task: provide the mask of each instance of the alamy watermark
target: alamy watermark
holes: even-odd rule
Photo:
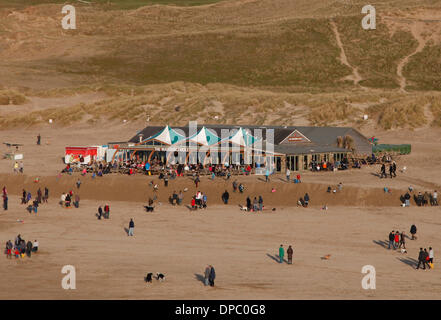
[[[364,265],[361,270],[362,274],[366,274],[362,279],[361,284],[363,289],[367,290],[372,289],[372,290],[376,289],[376,271],[374,266],[370,265]]]
[[[61,270],[61,274],[66,274],[62,279],[61,283],[61,287],[66,290],[75,290],[76,288],[76,271],[74,266],[70,265],[65,265]]]

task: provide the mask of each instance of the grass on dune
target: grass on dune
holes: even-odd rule
[[[376,30],[364,30],[361,26],[361,19],[363,15],[358,16],[346,17],[337,17],[336,21],[349,62],[352,66],[357,67],[361,75],[365,79],[360,82],[361,85],[376,88],[398,88],[398,84],[396,72],[399,61],[404,57],[414,51],[417,46],[417,42],[409,32],[401,31],[397,31],[391,36],[386,25],[381,21],[381,17],[377,16]]]
[[[430,97],[424,96],[417,97],[413,96],[414,97],[392,100],[371,106],[367,110],[371,118],[377,118],[377,122],[378,126],[386,130],[398,128],[417,128],[427,124],[428,120],[425,113],[425,109],[428,104]]]
[[[23,104],[27,101],[26,96],[14,90],[0,90],[0,105],[19,105]]]
[[[54,66],[62,73],[89,76],[97,76],[140,85],[181,81],[205,84],[214,82],[229,83],[237,85],[274,86],[285,86],[292,85],[308,87],[334,87],[341,77],[350,74],[350,70],[338,61],[339,50],[336,46],[334,36],[326,20],[318,21],[306,19],[292,21],[274,26],[271,32],[262,29],[250,32],[201,33],[174,36],[172,41],[169,37],[131,40],[114,40],[112,51],[104,56],[97,56],[76,61],[66,61],[59,59]],[[54,60],[47,62],[53,64]]]
[[[359,110],[356,108],[342,101],[338,101],[333,103],[329,103],[320,107],[313,108],[309,114],[308,119],[312,125],[325,126],[334,125],[339,122],[349,123],[354,122],[355,116],[359,114]]]
[[[409,63],[404,68],[403,72],[409,83],[408,89],[419,90],[441,90],[441,44],[437,44],[429,43],[423,50],[422,52],[418,53],[411,57]]]
[[[438,126],[441,113],[441,95],[436,93],[427,94],[423,93],[401,94],[397,91],[360,92],[337,92],[326,94],[321,94],[278,92],[219,84],[202,85],[182,82],[177,82],[163,85],[133,86],[100,85],[88,87],[95,92],[104,92],[108,96],[97,102],[86,104],[82,103],[69,107],[45,109],[24,114],[16,114],[3,117],[0,121],[1,128],[39,125],[53,119],[55,123],[62,126],[80,122],[99,123],[105,121],[119,121],[123,120],[143,122],[149,117],[151,123],[161,124],[168,123],[184,125],[189,121],[197,119],[202,122],[210,123],[217,122],[221,123],[266,124],[292,125],[296,119],[303,118],[313,125],[352,125],[357,127],[365,123],[360,120],[362,114],[369,114],[379,127],[386,129],[405,127],[415,128],[426,124],[425,108],[430,107],[435,120],[432,124]],[[80,87],[55,91],[33,92],[38,96],[50,96],[63,93],[74,94],[85,89]]]

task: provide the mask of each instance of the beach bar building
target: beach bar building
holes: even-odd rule
[[[349,155],[354,156],[369,156],[372,152],[372,143],[358,131],[349,127],[276,126],[228,125],[213,125],[179,126],[149,126],[140,131],[127,142],[108,142],[111,159],[125,160],[134,158],[150,163],[153,159],[157,159],[164,163],[169,163],[171,154],[173,154],[175,163],[187,163],[191,160],[205,163],[217,163],[211,160],[217,158],[220,164],[243,164],[248,156],[252,155],[252,165],[256,167],[265,166],[267,159],[272,159],[276,171],[280,172],[288,168],[292,171],[301,171],[308,170],[311,163],[332,162],[340,162]],[[194,159],[201,150],[206,154],[202,159]],[[174,150],[174,154],[166,151]],[[217,157],[213,157],[214,153],[218,153]]]

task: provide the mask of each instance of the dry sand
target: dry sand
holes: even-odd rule
[[[279,208],[276,212],[266,211],[262,214],[242,213],[234,206],[214,206],[204,211],[190,212],[185,208],[173,208],[164,204],[154,213],[145,213],[139,203],[111,202],[111,220],[98,220],[93,216],[100,201],[82,201],[80,209],[61,209],[52,198],[50,204],[42,206],[37,216],[28,214],[23,207],[16,205],[18,197],[11,197],[11,211],[0,214],[1,240],[13,239],[19,232],[26,239],[39,239],[40,251],[30,259],[14,260],[0,259],[0,268],[3,280],[0,284],[0,298],[7,299],[254,299],[440,299],[440,269],[417,271],[412,267],[420,246],[441,248],[439,208],[384,208],[332,207],[327,211],[311,208]],[[418,225],[418,241],[407,241],[408,254],[404,255],[395,251],[389,251],[375,241],[385,241],[391,229],[408,230],[412,223]],[[77,289],[69,291],[61,289],[61,268],[68,264],[77,267]],[[377,290],[362,290],[361,285],[362,275],[361,270],[364,265],[372,265],[377,269]],[[274,260],[280,243],[294,246],[294,265],[280,264]],[[215,265],[217,273],[216,288],[205,288],[199,279],[207,263]],[[166,282],[146,285],[142,279],[147,272],[163,272],[166,276]],[[124,229],[132,216],[135,222],[135,237],[127,237]],[[327,254],[331,254],[331,260],[320,259]],[[20,218],[24,223],[16,222]]]

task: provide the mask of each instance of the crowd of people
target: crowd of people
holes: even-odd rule
[[[80,202],[80,197],[78,193],[75,193],[75,195],[71,189],[68,193],[64,192],[62,194],[60,198],[60,202],[59,203],[61,207],[66,208],[72,208],[72,203],[75,208],[79,208]]]
[[[22,238],[20,234],[15,238],[15,240],[13,244],[11,240],[7,240],[5,247],[5,254],[7,258],[11,259],[13,255],[14,255],[16,259],[21,258],[28,257],[30,258],[32,254],[38,252],[39,244],[37,240],[33,241],[35,242],[27,241],[27,242]]]
[[[21,204],[27,205],[26,209],[29,213],[33,213],[37,214],[39,205],[43,203],[48,203],[49,195],[49,189],[45,186],[44,190],[44,194],[41,188],[38,188],[33,200],[32,196],[31,192],[24,189],[22,191]]]
[[[388,239],[388,247],[389,251],[391,248],[394,250],[400,249],[402,254],[407,254],[406,244],[406,240],[407,236],[406,236],[404,231],[401,232],[392,230],[389,234]],[[434,265],[434,252],[431,246],[429,250],[421,248],[418,255],[418,263],[416,267],[417,271],[421,267],[426,271],[426,265],[428,269],[433,269]],[[411,240],[417,240],[416,234],[417,232],[417,228],[414,223],[410,228]]]
[[[423,192],[425,193],[419,192],[416,194],[413,192],[414,190],[412,186],[410,186],[405,194],[400,196],[400,200],[402,204],[403,207],[409,207],[410,205],[410,201],[413,197],[413,199],[416,205],[420,207],[431,206],[439,206],[437,197],[438,198],[437,190],[434,190],[433,194],[427,191]]]

